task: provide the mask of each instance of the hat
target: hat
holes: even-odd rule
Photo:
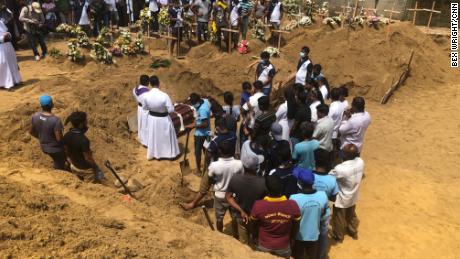
[[[45,94],[45,95],[40,96],[39,99],[40,104],[42,107],[47,106],[51,106],[53,103],[52,97],[48,95]]]
[[[43,12],[42,11],[40,4],[37,2],[32,2],[31,6],[34,12],[39,13],[39,14]]]
[[[278,141],[282,139],[282,134],[283,130],[282,126],[278,123],[273,123],[271,126],[271,135],[272,135],[274,139]]]
[[[313,185],[314,181],[314,175],[312,170],[303,168],[296,166],[293,170],[293,174],[296,179],[297,177],[297,179],[301,185]]]
[[[247,169],[252,170],[259,170],[260,166],[264,161],[264,157],[265,156],[256,154],[251,148],[250,146],[250,142],[248,139],[243,145],[241,149],[241,152],[240,157],[244,167]]]

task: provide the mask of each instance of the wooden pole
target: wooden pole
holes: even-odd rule
[[[433,1],[432,6],[429,17],[428,23],[427,26],[429,30],[432,18],[433,12],[435,11],[434,9],[436,2],[437,1]]]
[[[277,45],[279,51],[280,48],[281,42],[281,33],[278,33],[278,47]]]
[[[359,0],[356,0],[355,2],[355,6],[353,16],[353,21],[356,16],[358,5]]]
[[[179,58],[180,48],[180,41],[181,43],[180,39],[181,41],[182,28],[180,27],[178,31],[177,39],[176,50],[176,58]]]
[[[414,10],[415,8],[414,12],[412,24],[415,25],[416,17],[417,10],[418,4],[417,0],[415,3],[415,7]]]

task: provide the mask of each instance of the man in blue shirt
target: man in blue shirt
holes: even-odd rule
[[[313,123],[309,122],[305,122],[301,124],[301,134],[305,140],[295,145],[293,155],[293,161],[297,161],[297,166],[308,169],[313,169],[315,166],[314,151],[319,148],[319,141],[312,139],[313,133],[315,127]]]
[[[194,125],[188,125],[187,128],[191,129],[195,128],[194,141],[195,153],[195,157],[197,169],[197,174],[202,175],[201,166],[201,154],[203,149],[203,145],[207,137],[209,136],[210,128],[211,105],[207,99],[202,99],[197,93],[192,93],[189,98],[190,102],[197,112],[197,117]]]
[[[301,187],[301,193],[297,194],[291,195],[290,199],[296,201],[301,211],[301,219],[299,231],[294,245],[293,254],[294,258],[317,258],[319,245],[320,226],[324,223],[324,217],[328,204],[328,199],[326,193],[322,191],[318,191],[313,188],[314,176],[310,170],[297,167],[294,173]]]
[[[335,176],[328,175],[329,169],[329,165],[330,155],[328,151],[323,149],[318,149],[314,151],[315,163],[315,168],[313,171],[315,180],[314,181],[313,188],[318,191],[323,191],[327,194],[329,201],[335,201],[337,195],[339,190]],[[330,219],[331,213],[329,206],[327,206],[323,221],[320,227],[319,246],[319,259],[327,259],[328,235],[328,227]]]

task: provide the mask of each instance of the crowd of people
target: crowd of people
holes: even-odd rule
[[[361,97],[354,97],[350,107],[347,100],[348,92],[346,86],[330,88],[319,64],[313,64],[309,58],[309,47],[302,47],[293,86],[284,89],[284,102],[274,111],[270,103],[271,82],[277,71],[270,62],[268,53],[262,53],[255,76],[257,80],[252,85],[248,82],[243,83],[239,106],[233,104],[233,95],[229,92],[224,93],[223,113],[211,111],[210,105],[201,106],[209,101],[201,98],[196,94],[192,94],[190,99],[197,110],[206,109],[198,116],[207,115],[196,122],[196,127],[204,124],[207,130],[195,136],[195,155],[198,175],[202,175],[199,192],[188,201],[180,204],[185,211],[195,208],[213,186],[216,226],[219,231],[223,231],[224,215],[229,211],[232,223],[231,227],[234,237],[256,249],[286,258],[327,258],[328,236],[340,244],[347,233],[354,239],[358,238],[358,219],[355,211],[360,184],[364,174],[364,162],[361,157],[365,133],[371,121],[370,115],[365,109],[365,100]],[[211,115],[215,118],[215,134],[211,133],[209,126]],[[202,151],[205,155],[205,167],[200,169]],[[241,121],[239,131],[235,125],[237,120]],[[333,229],[329,234],[330,221]],[[330,209],[329,201],[333,203]]]
[[[187,201],[180,204],[185,211],[196,207],[212,187],[214,194],[214,206],[217,230],[223,232],[225,215],[229,211],[233,236],[255,249],[285,258],[327,258],[328,242],[329,238],[341,243],[347,235],[357,239],[359,221],[356,214],[356,207],[361,181],[364,175],[364,162],[361,157],[365,133],[371,122],[370,114],[365,110],[365,101],[363,97],[354,97],[350,106],[347,101],[348,91],[346,86],[330,88],[319,64],[313,64],[309,58],[309,47],[303,47],[300,52],[299,61],[292,85],[284,89],[284,102],[275,109],[270,101],[271,83],[276,74],[276,69],[270,62],[268,53],[263,52],[256,70],[254,83],[244,82],[238,104],[232,92],[223,93],[223,106],[213,97],[204,97],[197,93],[191,93],[188,99],[189,105],[196,115],[194,123],[185,126],[187,132],[194,130],[195,172],[201,179],[199,191]],[[104,175],[92,156],[89,139],[84,135],[88,128],[86,113],[77,111],[72,113],[65,121],[73,126],[64,135],[62,121],[52,113],[53,101],[49,95],[42,95],[39,101],[43,110],[32,115],[30,134],[39,139],[43,152],[52,158],[55,169],[71,171],[81,179],[99,182],[104,181]],[[147,159],[175,159],[181,154],[178,144],[177,133],[170,115],[174,110],[174,105],[168,94],[160,90],[160,79],[156,76],[142,75],[138,86],[133,89],[133,94],[138,107],[138,138],[140,143],[147,148]]]

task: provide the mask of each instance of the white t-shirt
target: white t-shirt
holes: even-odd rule
[[[116,0],[104,0],[106,4],[107,5],[110,12],[116,12],[117,10],[116,4]]]
[[[296,74],[295,81],[295,83],[298,83],[304,85],[306,84],[307,69],[309,65],[310,63],[311,65],[311,61],[308,59],[301,65]]]
[[[348,208],[356,204],[358,198],[360,185],[364,171],[364,161],[358,157],[353,160],[349,160],[342,163],[336,166],[329,174],[336,177],[338,186],[339,188],[339,192],[336,197],[335,206],[339,208]]]
[[[159,11],[158,4],[156,0],[147,0],[146,3],[149,3],[149,9],[151,12],[155,12]]]
[[[233,105],[233,107],[227,106],[229,105],[225,105],[222,107],[224,111],[226,114],[230,114],[230,109],[231,111],[231,115],[235,118],[233,119],[237,120],[240,114],[240,106],[238,105]]]
[[[249,103],[251,107],[252,107],[254,112],[255,118],[259,115],[260,115],[260,110],[258,104],[258,99],[265,95],[261,92],[257,92],[249,98]],[[242,108],[246,111],[249,111],[249,107],[247,103],[245,103]]]
[[[280,24],[281,10],[280,12],[281,2],[278,2],[275,6],[271,14],[270,18],[270,22],[272,23],[276,23]]]
[[[344,110],[344,108],[343,104],[339,101],[334,101],[330,104],[328,117],[329,117],[333,120],[334,124],[333,139],[334,139],[338,138],[338,134],[339,126],[340,126]]]
[[[264,82],[267,81],[270,75],[270,72],[274,69],[275,69],[273,65],[271,63],[263,69],[258,78],[258,81]],[[264,85],[264,88],[271,88],[272,84],[271,82],[266,85]]]
[[[231,157],[232,158],[220,158],[216,161],[211,163],[209,169],[208,176],[214,178],[216,182],[214,185],[215,197],[220,199],[224,199],[226,191],[231,179],[234,174],[243,174],[244,170],[242,162]]]
[[[323,100],[326,100],[328,95],[328,90],[326,86],[327,85],[323,85],[319,87],[319,89],[323,97]]]
[[[321,103],[320,101],[316,101],[314,102],[310,105],[311,115],[311,122],[316,122],[318,120],[317,113],[317,109],[316,109],[318,105],[322,104]]]
[[[333,136],[334,123],[332,119],[327,116],[318,120],[312,137],[318,140],[320,144],[320,148],[324,149],[330,152],[333,148],[332,138]]]
[[[238,26],[238,17],[239,19],[238,9],[240,6],[239,4],[235,6],[232,10],[230,16],[231,25],[234,26]]]

